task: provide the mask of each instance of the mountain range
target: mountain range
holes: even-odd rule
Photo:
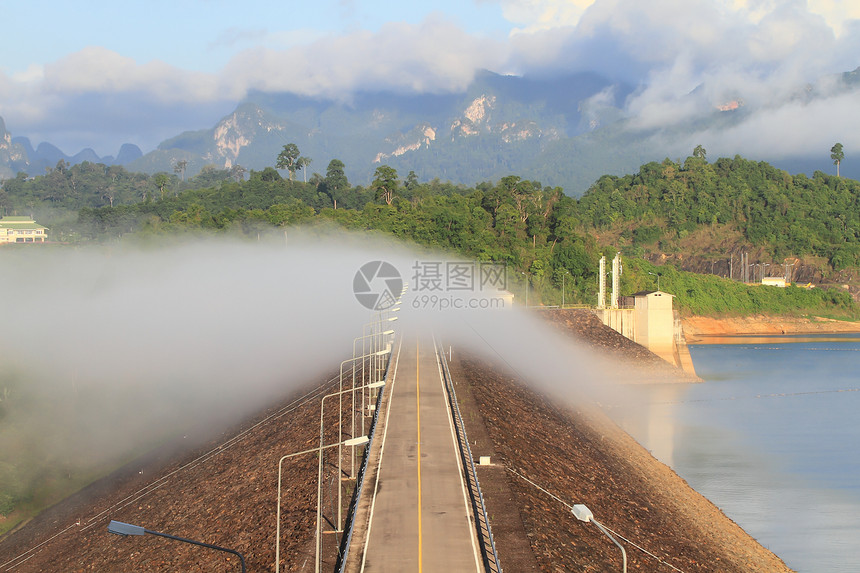
[[[26,137],[11,137],[0,117],[0,177],[7,178],[20,171],[36,176],[61,160],[73,163],[87,161],[122,165],[131,171],[172,173],[177,162],[186,161],[185,175],[192,176],[208,165],[220,168],[242,167],[257,170],[274,165],[283,145],[294,142],[313,163],[299,177],[308,178],[312,172],[324,173],[330,159],[343,160],[351,184],[369,185],[376,167],[385,163],[397,169],[401,177],[413,170],[420,180],[438,179],[471,185],[513,174],[563,188],[571,195],[580,195],[601,175],[635,172],[642,163],[691,153],[668,144],[655,145],[655,141],[683,141],[704,128],[728,128],[756,114],[738,97],[701,111],[697,120],[679,123],[668,129],[633,129],[623,111],[625,100],[638,89],[592,72],[561,77],[541,78],[501,75],[485,71],[478,74],[464,94],[357,93],[344,100],[321,100],[290,94],[251,93],[212,128],[181,133],[144,155],[136,145],[124,144],[116,157],[98,157],[90,148],[70,157],[48,142],[34,149]],[[832,168],[825,153],[822,158],[792,158],[772,163],[793,172]],[[845,90],[858,90],[858,69],[839,78]],[[818,97],[814,89],[800,90],[807,99]],[[695,89],[688,97],[697,98]]]
[[[14,137],[6,130],[5,121],[0,116],[0,180],[14,176],[19,172],[24,172],[31,176],[43,174],[47,168],[54,168],[60,160],[72,164],[76,164],[86,161],[111,165],[128,165],[144,155],[137,145],[127,143],[122,145],[117,155],[100,157],[92,149],[87,148],[72,156],[67,155],[54,145],[43,141],[34,149],[28,137]]]

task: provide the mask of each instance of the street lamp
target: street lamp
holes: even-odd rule
[[[660,275],[649,271],[648,274],[651,275],[656,276],[657,278],[657,287],[659,292],[660,290]]]
[[[389,316],[382,318],[382,311],[379,311],[378,315],[379,315],[378,319],[372,321],[362,326],[362,335],[364,336],[367,332],[366,328],[370,328],[370,334],[378,334],[378,332],[374,332],[375,328],[383,328],[383,324],[387,322],[393,322],[398,320],[399,316]],[[382,358],[374,358],[371,362],[371,373],[379,371],[379,365],[378,361]],[[393,312],[399,310],[399,307],[388,311],[389,312]],[[363,343],[362,347],[362,351],[364,354],[365,349]],[[372,344],[371,344],[371,352],[375,351]],[[353,356],[355,356],[355,350],[353,350]],[[371,342],[373,342],[374,338],[371,338]]]
[[[279,555],[280,533],[281,488],[282,480],[282,463],[287,459],[308,453],[319,452],[324,449],[340,445],[353,446],[363,445],[369,442],[368,436],[364,435],[359,437],[348,439],[341,443],[331,444],[327,445],[322,448],[314,448],[286,455],[280,458],[278,465],[278,487],[277,500],[276,523],[276,552],[275,573],[279,573]]]
[[[604,526],[594,519],[591,510],[583,504],[575,504],[572,508],[572,512],[577,519],[586,523],[591,522],[595,524],[601,532],[605,534],[611,541],[621,549],[623,560],[623,573],[626,573],[627,569],[627,558],[625,549],[609,532]]]
[[[351,408],[354,412],[354,393],[357,388],[353,385],[350,390],[344,391],[342,383],[343,371],[343,366],[348,362],[354,362],[358,360],[362,360],[369,357],[374,360],[391,352],[391,347],[390,345],[385,349],[342,361],[340,365],[339,390],[337,394],[339,397],[339,410],[338,415],[339,419],[338,428],[338,441],[342,442],[342,402],[343,394],[347,392],[352,392],[352,399]],[[341,448],[338,446],[338,495],[339,503],[341,496],[340,477],[342,457]],[[320,438],[320,446],[322,449],[323,443],[323,429],[322,410],[321,413]],[[352,426],[352,435],[354,435],[354,422]],[[350,417],[354,421],[354,414]],[[339,507],[339,521],[341,516]],[[373,383],[372,377],[370,382]],[[324,396],[323,401],[327,396]]]
[[[349,390],[344,390],[324,396],[321,401],[320,430],[320,445],[317,449],[319,453],[318,476],[317,511],[316,524],[316,549],[315,572],[319,573],[320,569],[321,531],[321,499],[323,459],[322,453],[325,448],[323,444],[324,416],[324,407],[325,399],[336,396],[342,396],[343,393],[354,391],[354,388]],[[349,445],[342,441],[342,436],[339,434],[338,450],[338,520],[337,527],[341,527],[342,515],[342,499],[340,473],[341,475],[340,459],[341,455],[340,448],[341,445]],[[367,389],[379,388],[385,385],[385,381],[381,380],[365,385]],[[384,354],[390,352],[390,347],[378,353]]]
[[[525,307],[528,308],[529,306],[529,297],[530,283],[529,276],[526,272],[520,271],[521,274],[525,277],[526,285],[526,292]]]
[[[371,337],[371,351],[372,361],[378,356],[381,361],[381,356],[388,353],[378,354],[375,350],[381,347],[385,337],[394,335],[394,330],[390,329],[381,333],[374,333],[360,337],[355,338],[353,342],[352,386],[351,401],[351,430],[350,435],[355,435],[355,410],[354,406],[355,402],[356,378],[356,367],[355,362],[357,359],[355,355],[356,351],[356,341],[360,339]],[[362,428],[362,433],[364,433],[364,420],[365,396],[364,389],[362,389],[361,406],[362,414],[361,418]],[[355,448],[352,449],[350,478],[355,478]],[[343,366],[348,361],[343,361],[341,365],[339,377],[339,389],[342,389]],[[368,381],[372,383],[374,372],[372,369],[371,375]],[[377,336],[380,342],[375,347],[374,343]],[[364,384],[364,368],[362,368],[362,384]]]
[[[371,345],[370,352],[373,353],[375,349],[373,344],[376,340],[375,336],[380,336],[380,332],[375,332],[376,327],[381,330],[384,323],[397,321],[400,317],[396,316],[388,316],[384,318],[381,316],[383,311],[379,311],[377,319],[363,325],[362,330],[362,339],[370,338]],[[375,361],[379,358],[374,358],[371,362],[371,374],[378,369],[378,365]],[[388,313],[399,311],[400,307],[386,310]],[[353,356],[355,359],[355,341],[354,339],[353,350]],[[364,369],[362,369],[362,383],[364,383]],[[363,341],[362,346],[363,355],[365,351],[365,346]],[[381,336],[380,343],[375,348],[381,347]],[[393,333],[393,331],[389,330],[385,332]],[[368,380],[372,382],[372,377]],[[371,330],[367,332],[368,327]]]
[[[353,345],[353,357],[356,357],[356,344],[358,340],[362,340],[362,352],[364,352],[364,339],[371,338],[371,353],[376,348],[381,347],[382,340],[387,336],[392,336],[396,333],[392,328],[378,334],[374,333],[354,338]],[[362,389],[361,406],[361,430],[364,434],[365,402],[365,391]],[[356,364],[352,365],[352,386],[356,387]],[[365,368],[362,368],[362,377],[361,384],[365,385]],[[374,343],[377,336],[380,338],[378,346],[374,347]],[[355,434],[354,422],[351,429],[351,435]],[[355,396],[353,393],[352,398],[354,407]],[[354,478],[354,466],[351,474]]]
[[[245,573],[246,569],[243,555],[237,551],[225,548],[215,545],[197,541],[168,534],[149,530],[143,527],[113,520],[108,524],[108,532],[123,536],[151,534],[187,543],[234,554],[239,558],[242,572]]]

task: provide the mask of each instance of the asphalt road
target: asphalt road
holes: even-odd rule
[[[406,335],[399,346],[393,382],[389,382],[387,408],[380,413],[385,425],[379,429],[382,438],[376,465],[375,480],[371,481],[364,507],[368,513],[366,538],[357,544],[362,550],[348,570],[372,572],[456,572],[481,571],[478,551],[445,393],[431,337]]]

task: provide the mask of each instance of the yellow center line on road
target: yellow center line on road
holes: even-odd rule
[[[416,397],[417,413],[416,417],[417,423],[417,467],[418,489],[418,571],[421,573],[423,565],[422,542],[422,497],[421,493],[422,489],[421,480],[421,451],[420,414],[419,357],[419,343],[416,339]]]

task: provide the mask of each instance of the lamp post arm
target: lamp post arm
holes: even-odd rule
[[[282,469],[283,461],[290,458],[305,454],[320,452],[323,449],[332,448],[341,444],[329,444],[324,446],[310,449],[286,455],[280,458],[278,466],[278,492],[277,501],[276,524],[276,548],[275,573],[279,573],[279,562],[280,529],[281,497]]]
[[[339,392],[326,395],[320,400],[320,445],[318,449],[318,478],[317,501],[316,530],[316,542],[315,573],[320,573],[321,559],[321,517],[322,513],[321,498],[323,466],[323,457],[322,452],[324,448],[324,409],[325,399],[336,396],[340,396],[344,393],[354,391],[355,387],[348,390],[340,390]],[[339,510],[341,509],[340,492],[340,476],[338,475]],[[374,384],[362,386],[362,388],[374,387]],[[339,514],[338,519],[338,525],[343,520]],[[343,441],[339,441],[337,445],[342,445]],[[342,362],[341,367],[347,362],[349,360]],[[340,452],[338,455],[340,463]],[[365,358],[366,356],[356,358]],[[340,467],[337,472],[340,473]]]
[[[316,452],[321,449],[325,449],[333,447],[340,445],[339,443],[333,443],[321,447],[323,448],[317,447],[283,456],[280,458],[279,465],[285,460],[299,455]]]
[[[245,561],[243,555],[237,551],[212,544],[197,541],[169,534],[154,531],[146,529],[143,529],[145,533],[159,536],[187,543],[234,554],[240,559],[241,569],[243,573],[246,571]]]
[[[627,557],[625,549],[609,532],[602,524],[592,518],[590,521],[596,525],[602,533],[603,533],[617,546],[621,549],[623,560],[623,573],[627,573]]]

